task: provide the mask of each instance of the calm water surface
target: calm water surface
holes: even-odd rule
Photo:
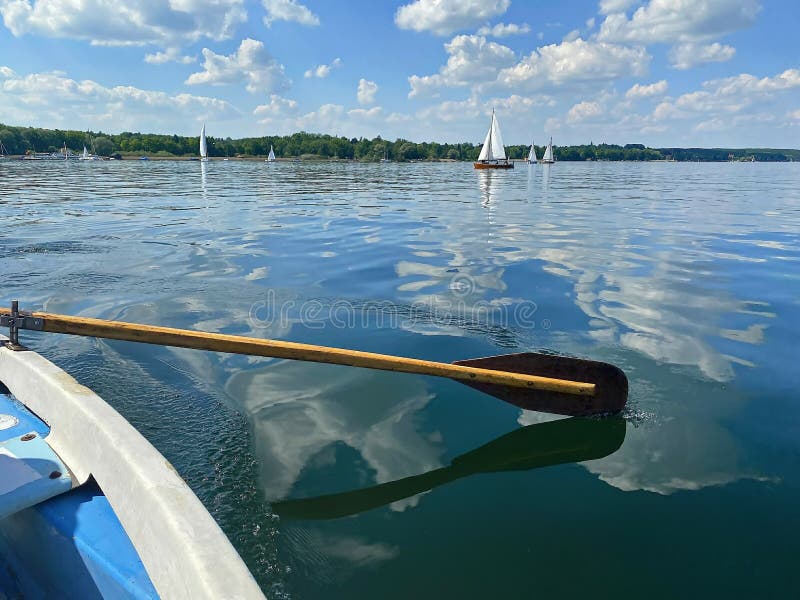
[[[2,161],[0,167],[2,302],[17,298],[29,309],[323,344],[445,361],[526,350],[547,350],[612,362],[628,373],[632,391],[624,420],[556,420],[538,413],[527,413],[449,380],[31,333],[24,340],[102,395],[160,448],[214,514],[269,595],[288,598],[531,597],[795,597],[800,595],[800,410],[798,406],[800,317],[800,166],[789,164],[566,163],[495,173],[474,171],[469,164],[150,163],[42,164]]]

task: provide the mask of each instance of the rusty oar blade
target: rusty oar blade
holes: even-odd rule
[[[559,414],[578,416],[620,412],[627,402],[628,382],[622,370],[608,363],[554,355],[527,352],[456,361],[452,364],[509,372],[513,372],[595,384],[596,388],[593,396],[581,396],[557,392],[464,381],[462,383],[503,400],[524,409]]]

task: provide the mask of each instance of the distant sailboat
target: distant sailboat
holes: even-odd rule
[[[78,160],[82,160],[94,161],[99,160],[101,159],[97,156],[90,154],[87,149],[85,145],[83,148],[83,152],[78,158]]]
[[[552,138],[551,137],[544,154],[542,159],[542,163],[547,164],[552,164],[555,162],[553,153]]]
[[[504,169],[513,168],[513,163],[508,161],[505,152],[498,122],[493,109],[491,124],[483,145],[478,161],[474,163],[474,168],[479,169]]]
[[[275,162],[276,159],[272,144],[271,144],[270,151],[268,157],[265,162]]]
[[[199,147],[200,154],[201,158],[201,161],[205,162],[208,161],[207,149],[206,132],[205,123],[201,130],[200,136]]]
[[[1,139],[0,142],[0,159],[5,159],[8,154],[7,150],[2,141]]]
[[[533,140],[532,143],[527,160],[528,164],[535,164],[538,162],[534,143],[533,144]]]

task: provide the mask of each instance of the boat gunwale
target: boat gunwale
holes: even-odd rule
[[[14,351],[3,345],[0,349],[0,379],[16,398],[51,427],[47,442],[71,471],[77,484],[85,483],[91,475],[103,491],[138,553],[157,592],[164,598],[265,598],[243,561],[211,515],[167,460],[123,417],[94,392],[39,354],[30,350]]]

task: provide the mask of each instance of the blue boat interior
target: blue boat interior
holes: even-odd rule
[[[157,594],[135,549],[101,489],[93,479],[74,489],[69,470],[47,443],[50,427],[4,390],[0,388],[0,598],[158,598]]]

